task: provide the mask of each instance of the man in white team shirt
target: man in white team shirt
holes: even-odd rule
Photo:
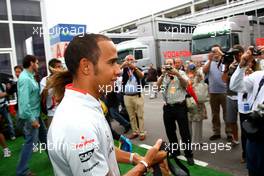
[[[99,34],[86,34],[83,36],[76,36],[69,44],[65,52],[65,60],[68,70],[67,72],[57,73],[54,83],[58,85],[61,81],[66,79],[72,76],[72,84],[67,84],[64,96],[56,111],[52,122],[48,132],[48,151],[55,175],[63,176],[74,175],[82,176],[93,175],[98,176],[105,175],[109,175],[113,176],[120,175],[117,162],[129,163],[130,162],[136,165],[133,169],[128,172],[127,175],[142,175],[148,167],[152,165],[154,160],[157,162],[162,161],[165,156],[164,152],[158,152],[162,140],[158,140],[154,146],[148,151],[145,157],[141,157],[115,148],[111,132],[106,120],[103,114],[101,106],[98,100],[101,95],[105,90],[108,84],[113,86],[120,72],[120,67],[117,63],[117,51],[115,46],[111,39]],[[54,91],[59,91],[58,86],[54,86]]]

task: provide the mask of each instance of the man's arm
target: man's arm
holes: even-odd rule
[[[161,90],[161,86],[164,78],[165,77],[163,73],[158,79],[157,81],[158,91],[160,91]]]
[[[222,79],[224,83],[227,83],[228,82],[230,78],[229,79],[228,73],[227,66],[225,66],[225,70],[222,75]]]
[[[162,140],[160,138],[153,147],[149,149],[143,160],[139,161],[139,163],[132,169],[124,176],[139,176],[143,175],[144,172],[151,166],[153,166],[153,164],[161,162],[165,159],[166,155],[166,153],[164,152],[159,152],[159,149],[161,145]],[[146,164],[148,165],[145,165]]]
[[[31,80],[24,79],[23,80],[19,80],[18,85],[18,96],[19,94],[18,103],[20,112],[22,117],[26,119],[29,119],[30,121],[34,121],[36,117],[32,117],[32,112],[30,110],[30,85],[29,81]]]
[[[180,83],[180,85],[184,88],[186,88],[188,84],[188,77],[184,74],[183,76],[179,71],[175,69],[172,71],[168,73],[174,75],[179,79]]]
[[[203,67],[203,73],[206,74],[209,72],[211,63],[212,61],[213,54],[209,53],[208,56],[208,61]]]
[[[0,98],[3,98],[7,96],[7,93],[5,92],[1,92],[0,94]]]
[[[232,91],[239,92],[251,92],[253,91],[254,81],[250,76],[247,76],[245,79],[245,72],[248,61],[250,58],[250,53],[244,53],[246,54],[242,55],[240,63],[236,70],[233,74],[230,80],[230,84],[229,87]]]
[[[115,151],[118,164],[119,163],[128,163],[135,164],[135,165],[139,163],[139,161],[143,159],[144,158],[139,155],[135,153],[132,154],[132,153],[121,150],[119,148],[115,147]]]
[[[185,76],[185,79],[184,76],[182,76],[178,71],[176,74],[176,75],[179,80],[182,87],[185,88],[186,88],[188,84],[188,80]]]
[[[144,77],[144,73],[141,71],[136,67],[135,66],[134,70],[138,77],[141,79]]]

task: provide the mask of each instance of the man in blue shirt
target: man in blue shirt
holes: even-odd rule
[[[36,81],[34,77],[34,73],[38,71],[38,61],[36,57],[31,55],[26,55],[23,60],[23,67],[25,68],[19,77],[17,86],[18,90],[18,97],[19,117],[23,123],[23,129],[25,137],[25,141],[22,149],[20,159],[17,168],[17,176],[21,176],[36,175],[29,171],[28,164],[29,159],[30,159],[32,154],[33,144],[37,139],[39,133],[39,139],[41,143],[46,143],[47,138],[46,135],[46,129],[43,122],[40,117],[40,93],[39,95],[40,90],[39,85]],[[35,143],[34,146],[35,148]]]

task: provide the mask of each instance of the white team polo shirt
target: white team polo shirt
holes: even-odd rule
[[[103,114],[99,101],[87,93],[86,94],[77,90],[74,90],[70,85],[66,88],[64,97],[57,109],[48,132],[48,151],[55,175],[62,176],[73,176],[71,175],[80,176],[90,176],[88,175],[101,176],[107,175],[114,176],[119,176],[120,174],[116,158],[113,138],[108,124]]]

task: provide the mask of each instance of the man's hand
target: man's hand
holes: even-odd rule
[[[37,121],[39,120],[35,120],[33,121],[32,122],[32,127],[35,128],[39,128],[40,126],[39,122]]]
[[[229,66],[229,69],[236,69],[238,63],[235,59]]]
[[[128,67],[133,70],[137,68],[136,67],[133,60],[133,62],[129,61],[131,62],[128,62]]]
[[[212,52],[208,54],[208,60],[210,61],[214,60],[213,59],[214,54]]]
[[[181,75],[177,69],[173,68],[172,70],[168,72],[169,75],[176,76],[179,78]]]
[[[241,68],[247,66],[248,63],[253,60],[252,52],[250,49],[248,50],[241,56],[241,60],[239,65],[240,67]]]
[[[159,149],[161,145],[162,141],[160,138],[159,140],[157,140],[154,146],[148,150],[145,156],[144,157],[144,161],[148,163],[149,166],[151,166],[156,163],[158,163],[164,160],[164,159],[166,156],[165,154],[165,157],[162,155],[163,154],[159,152]]]
[[[2,98],[7,96],[9,95],[5,92],[0,92],[0,98]]]

